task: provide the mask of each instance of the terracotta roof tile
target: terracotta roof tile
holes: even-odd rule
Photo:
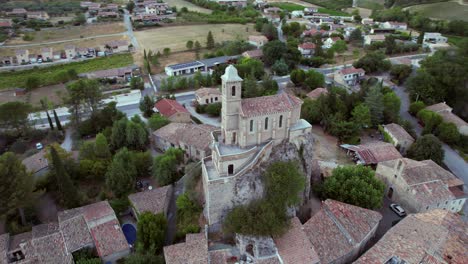
[[[324,95],[328,94],[328,90],[324,88],[317,88],[313,90],[307,94],[307,98],[308,97],[314,100],[319,98],[320,96],[320,95],[324,94]]]
[[[175,114],[178,113],[188,113],[190,112],[186,109],[180,104],[177,101],[169,99],[163,99],[156,102],[155,107],[162,115],[166,117],[170,117]]]
[[[301,105],[302,101],[298,98],[292,95],[285,93],[280,93],[282,94],[252,98],[243,99],[241,102],[241,115],[248,117],[252,116],[256,116],[289,111]]]
[[[364,70],[360,68],[348,67],[349,68],[344,68],[339,71],[339,73],[343,75],[353,74],[357,74],[364,73],[365,75],[365,71]]]
[[[162,213],[164,214],[166,210],[165,206],[168,205],[171,194],[172,186],[168,185],[158,188],[154,188],[154,189],[136,193],[129,195],[128,198],[138,213],[142,213],[146,211],[150,212],[154,214]]]
[[[208,95],[221,95],[221,91],[217,88],[201,88],[195,91],[195,95],[201,97]]]
[[[88,224],[91,220],[92,221],[98,220],[108,216],[115,216],[115,214],[112,208],[108,202],[109,201],[103,201],[99,202],[88,205],[82,207],[83,211],[83,217]]]
[[[81,215],[68,219],[59,223],[67,248],[71,253],[82,248],[93,245],[93,240],[90,233],[87,225],[82,215]]]
[[[179,145],[182,143],[187,145],[192,146],[199,150],[209,151],[209,147],[212,141],[211,133],[219,128],[212,126],[204,124],[200,125],[185,123],[171,123],[153,132],[153,136],[159,137],[175,145]]]
[[[371,142],[355,146],[351,145],[341,145],[344,147],[355,152],[360,159],[363,164],[367,165],[372,164],[376,164],[380,162],[397,159],[402,157],[400,153],[392,144],[379,141]]]
[[[400,141],[414,142],[414,139],[404,128],[397,124],[393,123],[385,125],[384,126],[384,127],[388,132],[390,134],[396,138]]]
[[[452,108],[445,103],[446,102],[442,102],[433,105],[427,106],[425,109],[435,112],[446,111],[452,111]]]
[[[186,234],[186,242],[164,247],[164,252],[165,260],[167,264],[204,264],[208,263],[208,245],[207,240],[204,233],[200,233],[196,234]]]
[[[317,46],[313,43],[309,42],[306,42],[301,44],[300,43],[299,48],[304,49],[310,50],[311,49],[315,49],[316,47]]]
[[[101,258],[107,256],[120,252],[124,251],[129,250],[129,246],[118,222],[117,219],[115,219],[98,225],[90,229],[92,237],[93,237],[98,254]]]

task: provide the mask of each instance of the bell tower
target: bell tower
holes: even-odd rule
[[[221,76],[222,82],[222,108],[221,115],[222,119],[221,123],[222,135],[225,144],[230,145],[237,145],[240,137],[239,132],[239,117],[241,105],[242,78],[239,77],[237,69],[233,65],[229,65],[226,69],[224,75]]]

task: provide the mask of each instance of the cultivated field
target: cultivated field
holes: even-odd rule
[[[75,41],[52,44],[48,44],[33,46],[26,47],[10,48],[4,48],[0,47],[0,56],[15,56],[15,50],[20,49],[28,49],[31,54],[40,54],[40,49],[46,47],[53,48],[54,51],[59,51],[64,50],[64,46],[72,44],[81,48],[95,48],[101,46],[105,43],[114,40],[128,40],[128,38],[125,34],[120,36],[101,37],[86,39],[79,40]]]
[[[22,40],[22,36],[8,40],[6,45],[27,44],[49,42],[83,38],[88,37],[111,34],[120,33],[125,31],[124,23],[120,22],[116,22],[110,23],[91,25],[81,26],[66,26],[62,28],[57,28],[43,29],[40,31],[36,31],[28,34],[33,36],[35,38],[31,41],[26,41]]]
[[[461,20],[468,21],[468,5],[462,5],[457,1],[453,1],[449,2],[444,2],[429,4],[417,5],[406,8],[412,12],[418,12],[428,17],[436,19],[453,20]]]
[[[212,12],[212,10],[201,7],[191,3],[187,1],[181,0],[167,0],[164,2],[168,3],[169,6],[176,6],[177,8],[177,10],[179,10],[183,7],[187,7],[188,10],[191,11],[209,14],[213,13]]]
[[[194,41],[199,41],[203,48],[206,44],[206,38],[209,31],[212,31],[215,42],[220,42],[228,40],[242,39],[245,40],[250,35],[259,35],[260,33],[256,32],[252,24],[243,25],[239,24],[207,24],[205,25],[173,26],[164,27],[151,29],[142,31],[138,31],[134,33],[140,45],[141,49],[151,50],[155,52],[159,51],[162,53],[164,48],[169,48],[173,51],[181,51],[186,50],[186,42],[190,40]]]
[[[318,6],[304,1],[298,0],[286,0],[288,1],[280,0],[266,0],[267,3],[291,3],[300,5],[306,7],[318,7]]]

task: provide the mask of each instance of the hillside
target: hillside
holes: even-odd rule
[[[385,0],[385,5],[386,7],[397,6],[403,7],[416,5],[423,4],[427,4],[441,2],[447,2],[451,0]]]

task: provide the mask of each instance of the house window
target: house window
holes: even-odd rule
[[[231,164],[229,165],[228,166],[228,175],[232,175],[234,172],[234,166],[235,165]]]
[[[264,129],[267,130],[268,128],[268,117],[266,117],[265,120]]]
[[[426,209],[427,211],[429,208],[429,206],[427,206]]]
[[[284,116],[280,115],[279,120],[279,128],[281,128],[282,127],[283,117]]]
[[[232,86],[231,91],[232,96],[236,96],[236,87],[234,86]]]
[[[209,100],[207,98],[206,101],[207,105],[209,102]]]
[[[250,124],[249,131],[252,132],[253,132],[253,130],[254,120],[250,120]]]
[[[400,170],[402,163],[402,162],[400,159],[398,162],[397,170]]]
[[[395,173],[394,178],[397,178],[397,175]]]
[[[215,97],[215,101],[218,101],[218,97]]]

